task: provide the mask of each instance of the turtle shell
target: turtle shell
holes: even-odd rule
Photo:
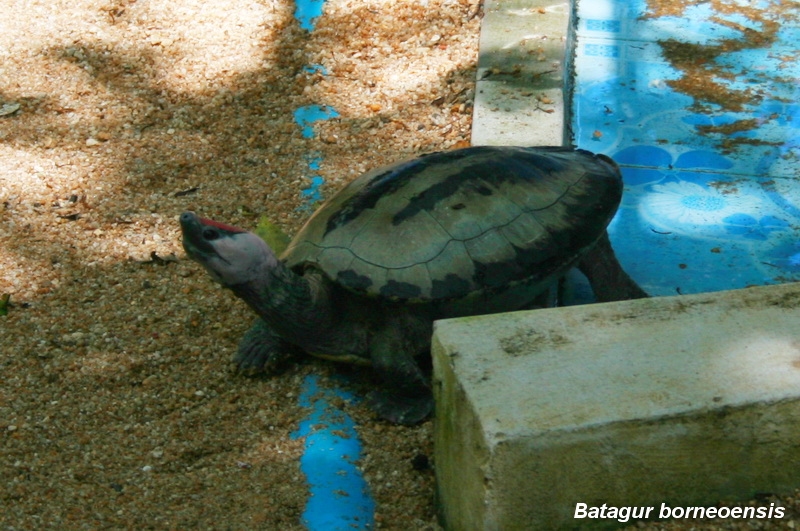
[[[580,255],[598,239],[616,211],[622,195],[622,180],[616,164],[605,156],[571,148],[513,147],[475,147],[436,153],[377,169],[360,176],[321,206],[293,240],[282,257],[293,268],[317,267],[335,282],[356,293],[399,301],[415,302],[462,299],[480,292],[506,289],[511,283],[545,280],[573,265]]]

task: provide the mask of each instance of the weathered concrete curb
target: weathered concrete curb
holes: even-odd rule
[[[484,6],[485,14],[482,21],[472,136],[472,145],[560,145],[564,142],[566,109],[568,104],[565,86],[565,77],[570,75],[566,55],[568,30],[571,16],[571,2],[552,0],[487,0]]]
[[[447,530],[559,529],[620,526],[616,520],[573,520],[577,503],[616,506],[673,506],[713,504],[722,499],[748,499],[758,492],[786,493],[799,484],[800,457],[800,283],[698,295],[649,299],[438,321],[432,341],[436,400],[435,457],[440,508]]]

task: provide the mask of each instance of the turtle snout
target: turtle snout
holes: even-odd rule
[[[203,241],[208,242],[216,240],[221,237],[221,232],[216,227],[205,224],[200,217],[193,212],[187,211],[180,215],[179,220],[184,237],[188,237],[197,244]]]
[[[205,233],[207,229],[201,222],[199,217],[193,212],[188,211],[181,214],[179,218],[182,233],[183,247],[191,257],[197,260],[201,253],[207,254],[213,252],[213,248],[207,243],[208,239]]]
[[[179,218],[180,223],[182,228],[186,228],[194,223],[198,223],[198,216],[194,212],[188,211],[181,214]]]

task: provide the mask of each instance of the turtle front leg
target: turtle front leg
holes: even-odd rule
[[[254,376],[263,373],[274,373],[288,361],[295,357],[295,349],[275,333],[263,319],[259,318],[253,324],[240,341],[238,349],[232,360],[237,372],[250,376]]]
[[[402,331],[393,327],[390,327],[373,337],[370,355],[373,368],[383,381],[384,389],[372,392],[368,398],[369,405],[379,416],[396,424],[411,425],[421,422],[431,414],[434,402],[429,380],[414,359],[415,349],[408,337],[404,337]]]
[[[582,257],[578,264],[579,270],[587,277],[596,297],[599,302],[606,302],[642,298],[649,296],[623,269],[616,257],[606,231],[604,231],[597,243]]]

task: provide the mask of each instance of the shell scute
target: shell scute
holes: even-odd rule
[[[421,301],[475,297],[478,292],[507,289],[510,284],[541,279],[563,272],[600,236],[616,210],[623,190],[619,171],[610,159],[583,151],[566,148],[476,147],[424,156],[364,174],[324,204],[300,232],[284,255],[287,265],[316,267],[346,288],[368,295],[403,301]]]
[[[527,212],[523,212],[511,222],[498,228],[498,230],[509,243],[515,247],[524,248],[532,246],[546,235],[546,230],[534,213]]]
[[[426,264],[427,270],[427,275],[431,280],[430,292],[428,296],[433,299],[449,298],[451,293],[462,293],[479,288],[474,282],[475,264],[467,252],[464,241],[451,240],[433,260]],[[454,278],[455,274],[459,279]]]
[[[449,198],[447,203],[443,203],[440,208],[429,213],[449,235],[456,239],[465,240],[510,222],[516,217],[523,213],[522,209],[501,190],[493,189],[490,200],[476,200],[476,195],[481,195],[478,190],[467,187],[462,187]]]
[[[412,301],[417,299],[421,299],[422,295],[422,288],[419,286],[412,283],[396,281],[390,278],[385,285],[381,287],[379,291],[381,296],[390,299],[399,299]]]
[[[427,268],[427,262],[414,265],[410,267],[393,269],[387,270],[387,286],[381,291],[381,295],[391,298],[406,299],[421,299],[430,297],[431,285],[431,280]],[[413,290],[410,286],[414,286]]]
[[[476,237],[465,241],[465,247],[466,251],[473,262],[481,263],[506,262],[513,260],[516,256],[514,248],[499,230],[490,230]]]
[[[390,269],[406,268],[427,262],[434,258],[451,237],[445,230],[428,215],[424,215],[410,219],[398,226],[393,226],[387,222],[383,222],[384,216],[376,216],[377,219],[368,231],[362,231],[354,238],[350,248],[355,255],[368,262]]]
[[[357,259],[349,249],[340,247],[323,247],[317,256],[316,261],[324,271],[340,271],[353,269],[353,264]]]
[[[361,291],[366,291],[373,287],[374,283],[370,277],[361,274],[352,269],[345,269],[337,272],[337,281],[343,285],[347,286],[351,289]]]
[[[443,300],[454,299],[465,296],[463,295],[474,290],[474,284],[469,280],[455,273],[448,273],[443,278],[433,280],[430,298],[434,300]]]

